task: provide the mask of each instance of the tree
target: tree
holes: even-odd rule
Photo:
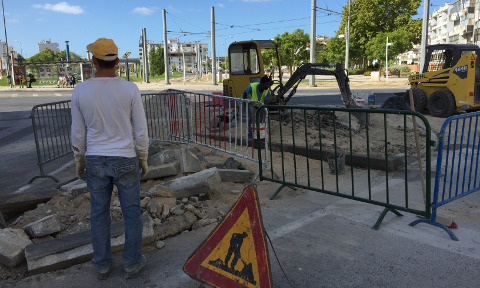
[[[39,62],[60,61],[66,61],[66,50],[55,52],[47,48],[42,51],[42,52],[38,53],[31,57],[27,59],[26,60],[27,63],[35,62]],[[84,58],[77,54],[73,52],[70,52],[70,60],[77,61],[83,60]]]
[[[334,37],[328,40],[326,48],[324,50],[316,52],[316,62],[321,63],[343,63],[345,59],[345,51],[346,47],[345,43],[345,39],[343,39],[338,37]]]
[[[291,75],[292,72],[292,66],[301,64],[309,61],[309,51],[306,49],[309,42],[309,35],[304,33],[304,31],[300,29],[296,29],[291,35],[287,31],[281,35],[281,37],[279,33],[273,40],[278,44],[280,44],[279,51],[279,56],[281,65],[286,65],[288,68]],[[271,54],[268,59],[272,59]]]
[[[392,33],[398,30],[402,30],[403,36],[412,43],[417,44],[421,39],[417,36],[421,34],[421,20],[413,20],[412,16],[417,15],[417,10],[420,4],[420,0],[357,0],[351,2],[350,25],[350,39],[349,54],[352,62],[358,62],[368,59],[375,59],[375,56],[368,54],[371,49],[372,43],[368,44],[371,41],[378,41],[374,38],[380,33]],[[348,17],[348,6],[346,5],[343,10],[343,17],[337,35],[343,34],[347,25]],[[403,53],[409,49],[402,51],[398,50],[392,51],[392,57],[399,53]]]
[[[152,76],[161,75],[165,73],[164,56],[163,48],[159,47],[155,47],[150,50],[149,55],[149,61],[150,73]]]
[[[393,32],[388,33],[382,32],[377,34],[375,38],[372,39],[367,43],[366,48],[367,54],[374,59],[384,60],[386,57],[386,41],[388,36],[388,42],[393,44],[388,47],[388,60],[392,59],[397,55],[411,49],[412,45],[407,31],[402,30],[398,30]]]

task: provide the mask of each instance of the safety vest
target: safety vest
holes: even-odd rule
[[[251,83],[250,86],[252,87],[252,91],[251,100],[258,101],[264,103],[265,97],[266,97],[268,93],[268,89],[265,89],[262,93],[260,101],[257,94],[257,86],[261,83],[257,82],[253,82],[255,83]]]

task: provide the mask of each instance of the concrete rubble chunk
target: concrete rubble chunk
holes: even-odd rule
[[[80,179],[78,179],[74,181],[66,184],[60,187],[60,191],[65,192],[70,194],[72,198],[74,198],[82,194],[87,193],[89,192],[87,186],[86,182]]]
[[[183,173],[194,173],[198,172],[202,170],[200,161],[197,157],[197,156],[187,149],[182,147],[181,152],[181,164]]]
[[[175,198],[179,199],[185,197],[190,197],[198,195],[204,193],[208,193],[212,190],[216,190],[218,184],[222,181],[216,168],[212,168],[176,179],[163,183],[162,185],[170,188],[173,192]]]
[[[251,182],[250,181],[250,174],[251,174],[249,170],[226,169],[218,169],[218,172],[221,178],[221,181],[224,182],[245,183]]]
[[[162,178],[170,176],[174,176],[180,173],[180,164],[177,160],[177,162],[170,163],[156,166],[149,166],[148,173],[141,179],[144,180]]]
[[[60,223],[56,215],[50,215],[28,224],[23,227],[23,228],[28,235],[32,238],[41,237],[59,232],[61,231]]]
[[[26,247],[25,254],[28,270],[30,274],[35,274],[47,272],[60,269],[64,269],[73,265],[83,263],[91,260],[93,256],[93,249],[91,243],[91,233],[89,229],[81,232],[31,245]],[[121,251],[125,239],[124,230],[124,224],[122,220],[111,224],[111,248],[113,252]],[[153,226],[152,222],[146,213],[142,217],[143,224],[142,245],[148,245],[154,241]]]
[[[197,221],[197,218],[193,212],[186,212],[179,216],[169,217],[163,222],[159,225],[155,225],[154,229],[155,235],[156,240],[162,240],[169,237],[174,236],[182,232],[191,228],[193,224]]]
[[[25,255],[24,251],[27,246],[32,244],[32,242],[22,229],[14,229],[6,228],[0,230],[0,264],[10,267],[15,267],[19,265],[25,261]]]
[[[236,160],[232,157],[229,157],[222,166],[221,168],[224,169],[230,169],[245,170],[245,168],[242,163]]]
[[[162,215],[165,208],[168,210],[176,205],[176,199],[174,198],[163,198],[157,197],[152,199],[151,199],[147,205],[147,209],[150,214],[155,216],[157,218],[162,218]]]
[[[177,159],[177,154],[175,150],[164,150],[159,152],[158,152],[148,157],[148,163],[149,167],[152,166],[158,166],[171,163],[177,162],[178,158]]]
[[[159,197],[172,198],[173,196],[173,191],[168,187],[160,185],[155,185],[148,190],[148,194],[152,196],[153,197]]]

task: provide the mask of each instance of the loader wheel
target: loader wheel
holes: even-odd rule
[[[415,111],[423,114],[426,112],[427,104],[428,101],[425,92],[419,88],[412,88],[413,97],[414,101]],[[405,101],[410,104],[409,92],[407,90],[407,92],[405,96]]]
[[[445,89],[434,91],[431,95],[428,102],[428,108],[431,115],[437,117],[447,117],[453,114],[456,109],[456,103],[454,95],[450,91]]]

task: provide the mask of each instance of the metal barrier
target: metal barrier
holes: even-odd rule
[[[450,229],[443,224],[437,222],[437,209],[442,206],[459,198],[480,190],[479,161],[480,146],[479,135],[479,120],[480,112],[475,112],[448,117],[443,124],[439,136],[439,141],[433,198],[432,209],[432,217],[429,219],[419,219],[409,224],[413,226],[419,223],[427,223],[444,229],[452,239],[458,241],[458,239]]]
[[[258,162],[256,148],[263,149],[267,149],[265,136],[255,137],[255,130],[264,130],[268,121],[268,113],[262,117],[262,121],[257,123],[258,127],[252,127],[256,122],[254,118],[255,113],[250,112],[261,105],[261,102],[210,94],[170,89],[166,91],[182,94],[186,96],[190,101],[191,121],[191,141],[197,144],[212,148],[246,159]],[[268,153],[265,153],[265,157],[264,162],[266,162]]]
[[[44,165],[52,161],[60,158],[68,154],[72,153],[72,148],[70,135],[71,127],[71,120],[70,101],[59,101],[61,102],[45,103],[47,104],[35,105],[32,109],[31,116],[37,153],[38,164],[40,171],[40,175],[32,178],[28,183],[32,183],[36,178],[52,178],[56,183],[60,181],[51,175],[45,175],[44,169]]]
[[[141,94],[147,120],[149,138],[161,141],[184,143],[193,142],[199,144],[255,161],[258,161],[254,147],[264,146],[266,141],[255,141],[254,137],[248,138],[249,127],[248,123],[255,123],[252,119],[253,114],[248,112],[248,108],[252,108],[262,103],[259,102],[193,92],[170,90],[170,92]],[[37,105],[32,109],[31,116],[35,139],[40,176],[33,177],[28,183],[32,183],[36,178],[50,178],[57,182],[56,178],[50,175],[46,175],[44,171],[44,165],[73,152],[70,137],[71,122],[70,101],[62,101],[52,103]]]
[[[270,161],[264,171],[261,160],[259,166],[260,179],[282,184],[271,198],[273,200],[284,187],[302,188],[385,207],[373,228],[377,229],[388,211],[401,215],[397,210],[408,212],[430,218],[431,211],[429,201],[423,201],[422,189],[418,189],[418,182],[409,181],[412,175],[408,168],[408,162],[417,151],[412,126],[412,117],[417,117],[423,121],[421,148],[425,150],[424,161],[426,179],[430,179],[430,147],[434,144],[430,138],[430,125],[423,115],[409,111],[290,106],[272,106],[266,105],[261,108],[280,110],[279,118],[275,120],[270,117],[268,125]],[[426,182],[426,198],[430,199],[430,181]],[[258,158],[262,159],[262,150],[258,150]],[[327,175],[328,170],[332,176]]]
[[[142,98],[146,115],[148,128],[148,135],[150,139],[155,139],[161,141],[188,143],[190,142],[191,134],[191,119],[189,107],[190,106],[190,102],[183,93],[174,93],[154,93],[142,94]]]

